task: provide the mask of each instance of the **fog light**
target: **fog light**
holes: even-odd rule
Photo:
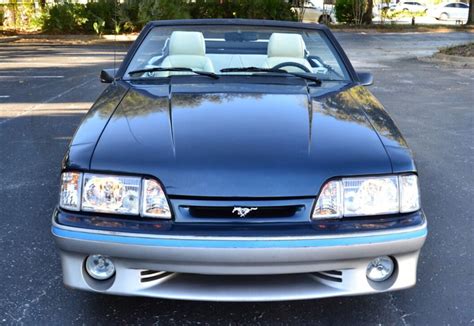
[[[369,280],[377,282],[381,282],[387,280],[393,273],[395,264],[391,258],[387,256],[382,256],[376,258],[369,263],[367,267],[366,274]]]
[[[115,267],[111,259],[105,256],[97,254],[95,254],[87,257],[85,265],[86,270],[89,275],[93,278],[99,280],[104,280],[108,279],[114,275],[115,271]]]

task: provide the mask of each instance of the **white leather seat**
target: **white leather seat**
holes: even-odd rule
[[[200,32],[174,31],[171,35],[169,43],[169,54],[162,62],[161,67],[167,68],[180,67],[190,68],[197,71],[214,72],[214,68],[211,60],[206,57],[206,50],[205,41],[202,33]],[[188,72],[169,72],[168,75],[187,74],[191,74]]]
[[[301,35],[297,34],[283,33],[273,33],[269,40],[267,54],[267,58],[265,64],[265,68],[272,68],[278,64],[285,62],[294,62],[302,65],[306,67],[312,72],[312,67],[305,58],[306,45]],[[303,72],[303,70],[299,68],[288,66],[282,67],[282,69],[293,72]]]

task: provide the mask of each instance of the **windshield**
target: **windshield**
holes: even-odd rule
[[[174,75],[182,75],[197,76],[196,72],[203,72],[215,74],[219,76],[228,75],[265,75],[262,69],[270,70],[276,68],[272,72],[277,72],[282,70],[292,73],[302,73],[312,75],[322,81],[346,81],[351,80],[338,54],[322,31],[254,26],[174,26],[172,27],[155,27],[148,34],[135,53],[124,75],[124,79],[164,78]],[[270,77],[275,75],[265,74]]]

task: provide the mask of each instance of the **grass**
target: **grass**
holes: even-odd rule
[[[468,57],[474,57],[474,42],[473,42],[465,44],[451,47],[442,48],[439,52],[443,54],[450,55]]]

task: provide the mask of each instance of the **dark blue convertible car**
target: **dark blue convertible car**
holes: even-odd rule
[[[331,32],[324,25],[269,21],[239,20],[185,20],[150,22],[143,30],[118,70],[103,70],[101,80],[110,84],[84,118],[69,147],[62,166],[60,201],[54,213],[52,231],[60,253],[65,283],[68,287],[111,294],[197,300],[236,301],[290,300],[374,293],[408,288],[415,284],[418,257],[427,234],[426,220],[420,205],[417,171],[411,152],[397,127],[382,106],[366,88],[373,80],[369,73],[356,72]]]

